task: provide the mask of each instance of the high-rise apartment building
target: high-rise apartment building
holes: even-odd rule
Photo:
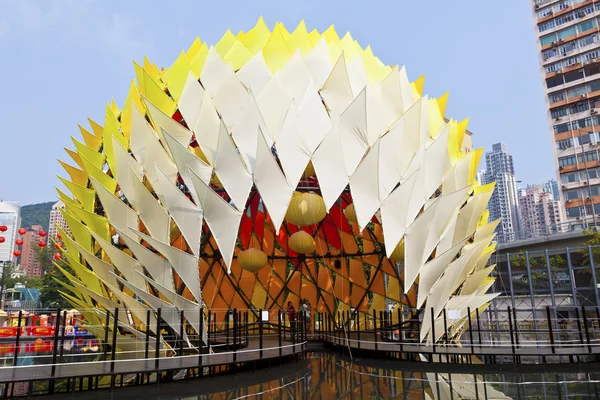
[[[532,0],[532,4],[538,39],[539,56],[544,82],[550,129],[554,143],[554,155],[558,181],[569,221],[574,227],[595,222],[600,212],[600,169],[598,153],[600,138],[600,2],[589,0]]]
[[[42,238],[39,234],[43,227],[38,225],[34,225],[30,228],[28,228],[26,233],[22,236],[23,242],[20,264],[21,268],[27,276],[34,277],[41,277],[42,271],[41,265],[35,253],[35,249],[38,247],[38,243]]]
[[[488,209],[490,213],[490,220],[502,219],[497,229],[498,237],[499,241],[513,240],[520,230],[519,213],[519,204],[517,194],[517,181],[515,176],[512,155],[508,154],[506,150],[506,146],[502,143],[498,143],[492,145],[492,152],[485,153],[486,165],[486,170],[481,172],[480,176],[483,184],[496,182],[495,190],[488,204]]]
[[[563,224],[565,217],[560,201],[554,199],[553,193],[545,190],[536,185],[529,185],[527,189],[519,190],[519,203],[521,227],[521,233],[519,239],[533,238],[564,231],[567,229]]]
[[[61,201],[59,201],[53,205],[50,214],[50,218],[48,227],[48,238],[49,244],[52,244],[52,240],[56,240],[56,235],[58,232],[57,226],[61,228],[65,233],[70,233],[69,228],[65,220],[63,215],[60,210],[65,208],[65,204]]]
[[[15,262],[16,258],[13,254],[15,247],[15,241],[18,235],[17,231],[20,226],[20,212],[21,208],[17,203],[11,202],[0,201],[0,226],[3,225],[7,226],[7,232],[0,232],[0,236],[4,237],[4,242],[0,244],[0,263],[9,261],[11,262]]]
[[[553,199],[559,201],[560,199],[560,193],[558,184],[556,180],[553,179],[546,182],[539,184],[528,184],[526,188],[528,188],[527,189],[536,187],[540,189],[541,191],[550,193],[551,194]]]

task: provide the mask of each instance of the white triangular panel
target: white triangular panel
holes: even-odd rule
[[[124,232],[117,229],[117,232],[135,257],[144,268],[149,272],[153,279],[174,291],[174,286],[173,275],[170,263],[166,260],[139,243],[138,239],[132,239],[137,236],[136,231],[130,231],[130,236]]]
[[[113,174],[116,178],[120,188],[129,203],[136,207],[137,203],[131,173],[133,173],[139,178],[143,178],[143,168],[122,146],[116,138],[112,136],[113,146],[113,152],[115,160]]]
[[[275,233],[279,232],[279,229],[284,218],[295,188],[289,185],[272,154],[262,134],[259,134],[256,164],[254,175],[254,181],[257,189],[269,213],[275,229]]]
[[[238,151],[223,122],[220,129],[217,155],[215,163],[215,172],[237,209],[243,210],[253,184],[252,177]]]
[[[167,176],[159,169],[157,171],[159,179],[163,192],[166,204],[165,205],[170,215],[176,223],[185,239],[189,245],[193,253],[198,257],[200,253],[200,243],[202,231],[203,214],[202,210],[191,202],[175,185],[171,183]]]
[[[266,126],[255,99],[252,93],[248,93],[243,111],[235,125],[232,132],[233,137],[241,155],[252,173],[255,165],[257,142],[258,142],[259,126],[270,147],[274,143],[266,130]]]
[[[197,122],[193,129],[197,141],[202,152],[205,156],[208,163],[214,166],[218,143],[219,133],[221,122],[213,103],[209,93],[205,92]]]
[[[216,241],[229,272],[230,270],[242,215],[242,212],[237,210],[205,184],[192,172],[191,176],[200,201],[201,206],[204,212],[204,217]]]
[[[154,125],[155,130],[161,140],[164,141],[162,130],[166,131],[176,140],[184,146],[188,146],[191,140],[192,132],[164,113],[158,108],[145,98],[144,101],[150,117]]]
[[[308,85],[302,98],[297,104],[298,130],[309,153],[312,155],[326,135],[331,128],[331,121],[319,94],[313,85]]]
[[[359,95],[349,106],[344,112],[340,118],[339,129],[341,149],[344,154],[345,167],[348,177],[352,175],[368,149],[367,115],[366,114],[366,91],[362,91]]]
[[[145,165],[146,153],[146,137],[148,133],[152,133],[152,129],[142,113],[138,110],[137,106],[132,106],[130,140],[129,144],[131,151],[140,165]]]
[[[248,92],[244,86],[239,80],[236,74],[229,69],[224,76],[218,89],[214,96],[213,101],[216,108],[220,114],[222,119],[230,130],[242,114]]]
[[[289,97],[292,101],[299,102],[306,91],[307,87],[311,82],[311,76],[304,62],[300,49],[297,49],[281,70],[281,82]]]
[[[138,227],[138,216],[134,210],[129,207],[122,201],[113,194],[111,193],[93,178],[89,178],[108,217],[110,224],[116,228],[124,232],[129,232],[130,228],[137,229]]]
[[[412,176],[394,190],[383,202],[381,206],[381,212],[382,226],[384,237],[387,258],[390,257],[396,247],[401,240],[412,221],[407,218],[407,209],[411,194],[415,185],[418,174],[414,173]]]
[[[265,61],[261,51],[253,56],[251,60],[244,65],[237,73],[238,77],[242,83],[254,93],[260,93],[272,78],[272,74]]]
[[[369,84],[369,80],[361,57],[357,56],[348,63],[347,66],[348,77],[353,94],[354,97],[357,97],[361,91],[365,90],[365,89]]]
[[[107,286],[111,291],[117,298],[131,313],[145,325],[148,321],[147,322],[147,318],[150,314],[150,323],[148,327],[151,332],[156,332],[157,320],[153,310],[149,307],[144,304],[120,291],[116,286],[111,285],[107,284]],[[147,310],[151,310],[151,312],[147,315]],[[113,279],[116,283],[116,280],[113,275]],[[142,280],[144,279],[137,277]]]
[[[204,90],[198,81],[193,72],[190,71],[183,89],[182,94],[178,103],[178,107],[189,128],[192,129],[196,126],[200,113],[200,111],[204,97]]]
[[[209,184],[212,177],[213,168],[183,146],[168,134],[168,132],[162,131],[166,142],[170,150],[177,167],[179,174],[187,186],[194,201],[198,205],[198,200],[195,192],[193,188],[193,184],[188,171],[188,165],[205,183]]]
[[[231,72],[231,68],[221,57],[217,52],[214,46],[211,46],[209,50],[208,54],[201,73],[200,80],[205,89],[213,96],[215,95],[224,78],[228,72]]]
[[[330,131],[312,156],[312,161],[319,183],[323,199],[327,210],[337,201],[340,195],[348,184],[349,180],[345,166],[343,152],[340,151],[340,146],[339,123],[334,119]]]
[[[151,235],[156,239],[163,242],[169,242],[170,224],[170,219],[168,213],[164,208],[146,188],[140,180],[134,176],[133,178],[136,196],[138,200],[138,214]],[[157,178],[157,183],[152,187],[157,191],[161,189],[161,187],[158,181],[158,174],[154,173]]]
[[[401,145],[404,124],[401,120],[394,128],[380,139],[379,164],[379,169],[380,173],[379,180],[379,198],[384,201],[399,183],[402,175],[398,167],[400,157],[408,157],[412,158],[412,154],[408,154],[404,153],[404,149]]]
[[[492,189],[471,197],[463,208],[459,212],[457,219],[455,231],[454,230],[453,242],[456,242],[475,233],[479,220],[494,190]]]
[[[111,273],[115,270],[112,265],[98,258],[78,244],[77,242],[73,241],[73,243],[83,258],[90,266],[98,278],[100,278],[103,282],[111,284],[116,284],[113,277]]]
[[[317,87],[322,88],[333,68],[333,65],[326,40],[324,37],[305,57],[305,63]]]
[[[348,75],[347,67],[344,55],[342,52],[321,90],[320,91],[322,97],[329,110],[330,110],[337,115],[341,115],[348,107],[354,99],[354,97]]]
[[[140,232],[136,232],[138,236],[148,243],[165,257],[169,262],[173,268],[181,278],[190,292],[199,304],[202,300],[200,285],[199,266],[199,259],[198,257],[182,251],[167,244],[157,240]]]
[[[276,148],[278,157],[285,174],[288,186],[295,189],[310,160],[310,154],[299,131],[298,118],[294,104],[289,109],[281,129],[280,135],[276,143]]]
[[[373,147],[372,147],[358,166],[350,179],[350,188],[360,231],[362,231],[371,220],[376,211],[380,208],[381,204],[379,197],[379,157],[380,143],[378,140]]]
[[[280,72],[277,72],[256,98],[257,104],[262,115],[271,139],[275,142],[277,139],[286,114],[291,104],[291,101],[280,80]]]

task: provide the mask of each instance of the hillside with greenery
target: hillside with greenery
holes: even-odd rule
[[[47,230],[50,216],[50,212],[55,201],[40,203],[36,204],[26,205],[21,208],[21,226],[27,228],[31,227],[33,225],[40,225]]]

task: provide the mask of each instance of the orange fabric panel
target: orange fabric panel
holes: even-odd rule
[[[314,276],[316,280],[317,274],[316,267],[314,259],[308,259],[304,261],[302,268],[302,272],[306,279],[313,281]]]
[[[395,262],[386,258],[385,258],[382,263],[381,269],[387,274],[395,277],[396,276],[396,272],[395,271],[396,267]]]
[[[284,303],[287,309],[287,304],[290,300],[297,312],[298,311],[300,302],[300,297],[296,294],[292,292],[289,292],[285,299]]]
[[[274,259],[276,260],[272,260],[273,267],[275,271],[280,278],[284,280],[287,278],[287,260],[281,259]]]
[[[376,266],[380,265],[379,264],[379,256],[375,254],[371,254],[373,255],[366,255],[361,257],[363,261],[364,262],[371,265]]]
[[[317,303],[317,292],[316,287],[313,283],[306,280],[302,280],[302,282],[301,297],[307,299],[310,303],[310,304],[313,308]]]
[[[318,278],[318,284],[321,291],[331,292],[332,290],[333,285],[331,273],[327,268],[323,267],[321,267],[320,269],[319,267]]]
[[[231,274],[235,279],[237,282],[241,278],[242,270],[242,269],[239,264],[237,258],[232,259],[231,268]],[[223,268],[226,270],[226,267]]]
[[[356,243],[355,237],[345,232],[339,230],[339,232],[345,252],[353,254],[358,252],[358,247]]]
[[[255,274],[257,279],[262,283],[264,287],[268,287],[268,283],[270,278],[272,268],[268,261],[268,263],[256,273]]]
[[[332,294],[325,292],[321,291],[321,295],[322,299],[324,299],[326,305],[332,312],[335,311],[335,300]],[[326,312],[329,310],[322,310]]]
[[[263,237],[262,246],[262,250],[266,253],[270,255],[273,254],[275,236],[270,226],[265,225],[264,233]],[[270,218],[267,219],[270,221]]]
[[[247,307],[246,305],[238,293],[236,293],[233,298],[232,302],[231,303],[231,307],[232,309],[236,309],[239,311],[247,309]]]
[[[321,256],[321,257],[326,255],[329,251],[329,247],[326,241],[323,237],[318,234],[313,236],[315,241],[316,247],[315,251],[317,255]],[[332,254],[333,252],[333,248],[331,248],[332,250]]]
[[[256,279],[255,274],[244,270],[242,273],[241,279],[239,281],[239,286],[248,299],[252,297],[254,286]]]
[[[287,288],[292,292],[298,295],[300,294],[301,274],[300,272],[295,271],[289,281],[287,285]]]
[[[350,298],[350,285],[349,281],[344,279],[340,276],[336,276],[334,287],[334,293],[336,298],[345,303],[348,303]]]
[[[371,278],[373,281],[371,285],[371,291],[380,295],[385,296],[385,290],[384,283],[383,274],[379,273],[376,273],[376,269],[374,267],[371,271]]]
[[[372,241],[370,236],[367,234],[368,235],[364,235],[363,242],[363,252],[366,253],[370,253],[375,251],[375,247],[373,241]]]
[[[227,304],[230,305],[232,301],[233,297],[236,292],[234,286],[233,286],[228,278],[224,276],[222,280],[219,288],[219,292]]]
[[[200,278],[203,279],[204,277],[208,272],[210,267],[206,259],[200,258],[199,263],[200,274]],[[210,260],[211,262],[213,261],[211,260]]]
[[[354,258],[350,258],[349,261],[350,277],[350,281],[357,285],[362,286],[360,287],[366,288],[367,284],[366,278],[365,276],[364,267],[362,262]]]
[[[263,309],[266,307],[267,293],[267,292],[259,281],[256,281],[255,284],[253,294],[251,301],[251,304],[258,309]]]
[[[353,285],[352,290],[350,301],[351,306],[357,309],[366,309],[366,303],[367,298],[365,297],[362,302],[363,303],[359,304],[365,293],[365,289],[361,288],[356,285]]]
[[[216,281],[210,274],[204,283],[202,288],[202,292],[204,300],[208,307],[211,308],[213,307],[214,298],[216,297]]]

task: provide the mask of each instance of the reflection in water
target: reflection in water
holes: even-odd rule
[[[596,374],[577,373],[563,374],[537,374],[533,375],[511,374],[494,374],[478,375],[459,373],[438,373],[420,372],[395,369],[393,362],[380,362],[364,360],[357,362],[329,353],[310,353],[305,363],[295,364],[297,368],[282,368],[281,377],[256,383],[256,376],[251,373],[243,373],[233,377],[219,377],[211,380],[209,386],[213,387],[214,393],[208,393],[207,380],[197,381],[197,391],[192,395],[183,396],[158,396],[160,400],[175,399],[188,400],[247,399],[370,399],[511,399],[571,399],[598,398],[598,386]],[[220,379],[228,383],[228,390],[218,389]],[[278,373],[279,369],[271,372]]]

